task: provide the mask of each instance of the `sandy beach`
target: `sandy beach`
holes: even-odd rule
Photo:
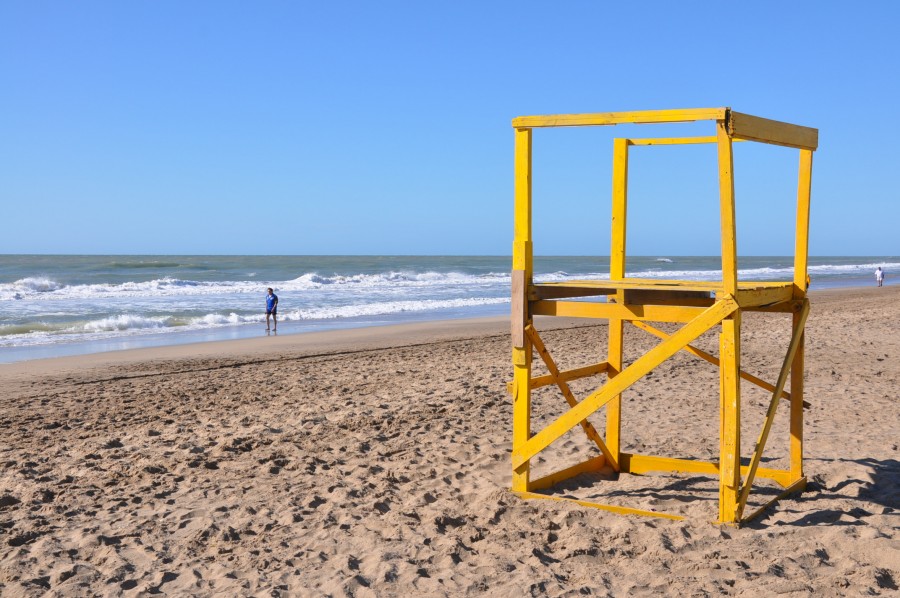
[[[714,478],[673,475],[621,476],[617,481],[584,475],[558,491],[565,495],[683,515],[684,522],[622,515],[551,501],[524,501],[510,494],[511,401],[505,387],[512,371],[506,318],[428,323],[156,348],[0,365],[0,593],[4,596],[405,596],[413,595],[596,596],[826,596],[897,595],[900,584],[900,398],[900,286],[815,292],[807,330],[806,493],[784,500],[742,529],[715,525],[717,484]],[[710,460],[718,451],[718,370],[681,353],[624,395],[623,449],[629,452]],[[773,382],[790,336],[784,315],[745,315],[742,340],[744,368]],[[537,326],[557,360],[569,368],[591,363],[605,350],[606,326],[588,321],[538,320]],[[768,402],[767,392],[742,384],[742,455],[749,458]],[[581,461],[593,453],[584,437],[570,432],[542,459],[555,468]],[[766,467],[784,467],[787,450],[787,405],[783,405],[766,450]],[[565,407],[557,390],[537,393],[536,416],[547,421]],[[633,359],[656,340],[633,327],[626,334],[626,355]],[[571,386],[580,397],[600,382],[585,380]],[[716,336],[707,334],[697,344],[716,353]],[[762,501],[775,490],[762,484],[750,503]]]

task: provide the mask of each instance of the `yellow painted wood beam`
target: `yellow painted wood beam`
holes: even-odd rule
[[[732,299],[725,299],[708,308],[678,331],[639,358],[600,388],[532,437],[526,443],[513,448],[512,457],[514,468],[519,466],[544,449],[590,415],[602,407],[609,401],[702,334],[736,311],[739,305]]]
[[[723,292],[723,283],[719,281],[694,281],[690,280],[643,278],[623,278],[619,280],[593,280],[589,279],[539,283],[533,286],[540,287],[565,287],[590,289],[595,288],[604,289],[608,291],[622,289],[647,290],[700,291],[715,293]],[[739,289],[747,290],[790,287],[792,283],[783,281],[744,281],[739,283]]]
[[[614,379],[623,369],[624,338],[623,319],[610,319],[608,326],[608,340],[607,354],[608,364],[607,375],[609,380]],[[621,447],[622,393],[618,393],[611,398],[606,407],[606,442],[617,463],[620,459]]]
[[[528,326],[525,331],[531,341],[533,346],[544,362],[558,388],[571,408],[576,407],[579,403],[566,382],[559,377],[559,369],[536,330],[533,326]],[[608,462],[617,472],[619,468],[616,458],[612,455],[593,425],[585,418],[580,424],[588,438],[594,443],[606,458]]]
[[[683,350],[718,367],[720,363],[719,359],[712,355],[692,345],[687,345]],[[742,370],[740,370],[739,374],[741,378],[761,388],[770,392],[774,392],[775,386],[757,377]],[[669,338],[669,334],[643,322],[631,321],[632,325],[662,339]],[[782,397],[790,401],[792,397],[790,393],[782,390]],[[804,402],[803,407],[808,408],[812,406],[808,403]]]
[[[596,375],[606,372],[608,367],[608,362],[600,362],[598,363],[559,372],[558,378],[566,382]],[[555,380],[554,376],[549,374],[532,378],[530,386],[532,390],[555,384]],[[515,381],[511,381],[507,383],[507,391],[512,394]]]
[[[621,471],[635,475],[639,475],[651,472],[664,472],[695,473],[718,476],[720,472],[719,464],[711,462],[634,454],[622,453],[620,459]],[[758,468],[757,477],[773,480],[783,487],[787,487],[792,482],[791,471],[766,468]],[[741,466],[741,474],[746,474],[750,466]]]
[[[698,281],[663,279],[623,278],[616,280],[573,280],[562,282],[550,282],[533,284],[534,289],[531,293],[536,297],[541,292],[551,289],[571,289],[587,294],[592,290],[603,291],[598,294],[611,294],[619,290],[639,291],[643,293],[660,293],[662,297],[671,296],[682,296],[686,293],[726,294],[723,281]],[[738,283],[737,290],[744,292],[774,292],[780,294],[792,289],[794,284],[789,281],[743,281]],[[663,295],[667,292],[672,295]]]
[[[532,268],[532,152],[532,131],[528,129],[518,129],[515,134],[514,193],[514,234],[513,257],[513,270],[525,270],[529,274],[528,278],[530,283]]]
[[[531,315],[560,316],[599,319],[643,320],[661,322],[689,322],[703,313],[706,308],[700,307],[637,305],[610,303],[597,303],[570,301],[538,301],[531,304]]]
[[[626,262],[627,206],[628,170],[628,143],[623,139],[615,139],[613,149],[612,213],[611,224],[610,281],[622,280],[625,276]]]
[[[560,299],[581,297],[602,296],[614,291],[611,289],[590,287],[550,286],[541,284],[530,286],[528,292],[528,299],[531,301]]]
[[[686,517],[651,511],[618,506],[601,504],[577,499],[539,494],[531,492],[513,492],[519,497],[525,499],[543,499],[577,504],[581,506],[603,510],[624,515],[633,515],[660,518],[674,520],[684,520]]]
[[[740,339],[741,311],[737,311],[729,317],[723,320],[720,336],[720,447],[719,464],[720,468],[719,495],[719,521],[733,522],[738,520],[737,499],[740,488],[740,448],[741,444],[740,435],[740,379],[738,375],[740,368]]]
[[[729,135],[737,138],[801,149],[816,150],[818,143],[818,129],[806,127],[763,118],[737,112],[730,110],[730,116],[727,121]]]
[[[781,287],[775,287],[755,289],[739,289],[736,296],[737,301],[742,308],[772,305],[789,301],[793,299],[794,293],[793,286],[786,285]]]
[[[742,525],[756,518],[772,505],[794,493],[805,490],[807,483],[807,479],[804,477],[790,484],[786,489],[757,509],[748,516],[742,519],[739,523]]]
[[[524,327],[529,319],[526,293],[533,276],[532,223],[532,135],[529,129],[522,129],[515,132],[514,195],[514,236],[512,252],[512,326],[511,330],[513,347],[520,348],[524,346]]]
[[[527,379],[524,383],[522,379],[530,368],[530,357],[526,357],[526,365],[517,365],[515,369],[516,383],[513,396],[513,437],[512,442],[513,450],[524,445],[530,436],[531,405],[527,385]],[[523,462],[513,466],[512,481],[512,489],[523,491],[529,489],[530,471],[530,462]]]
[[[628,138],[624,140],[629,146],[686,145],[697,144],[705,144],[716,143],[718,139],[714,136],[700,136],[696,137],[683,137],[661,138]]]
[[[514,187],[514,239],[513,243],[511,332],[513,369],[514,373],[512,449],[523,446],[531,436],[531,407],[530,386],[532,363],[532,347],[523,329],[531,322],[526,293],[533,276],[532,233],[532,132],[528,128],[515,131]],[[529,490],[530,463],[526,462],[513,466],[512,479],[512,489],[522,491]]]
[[[794,296],[798,299],[805,297],[807,288],[808,272],[808,248],[810,213],[811,187],[813,152],[809,150],[801,150],[798,181],[797,208],[794,261]]]
[[[790,457],[792,480],[798,480],[804,477],[803,462],[803,411],[792,401],[790,411],[790,422],[789,426],[790,442]],[[797,401],[801,401],[804,395],[804,360],[805,330],[801,335],[791,368],[791,394]],[[795,312],[792,319],[793,329],[797,329],[802,316],[801,312]]]
[[[769,305],[759,306],[750,306],[741,309],[749,312],[772,313],[784,313],[786,314],[798,312],[802,304],[802,300],[792,299],[791,301]]]
[[[625,139],[615,139],[613,143],[613,166],[611,222],[610,281],[620,281],[625,278],[627,255],[627,210],[629,145]],[[609,379],[615,378],[623,368],[624,340],[623,319],[610,317],[608,325],[607,361],[610,365],[607,375]],[[618,463],[621,447],[622,394],[619,393],[611,398],[606,407],[606,437],[609,448]],[[625,305],[625,290],[618,290],[614,296],[616,305]]]
[[[628,138],[625,140],[629,146],[653,146],[707,144],[717,143],[717,137],[713,136],[698,136],[696,137],[683,137],[661,138]],[[735,142],[743,142],[748,140],[734,139]]]
[[[596,472],[600,471],[606,464],[606,457],[602,454],[586,461],[532,481],[530,485],[532,491],[536,491],[549,489],[558,483],[579,475],[583,473]]]
[[[560,127],[569,126],[597,126],[623,124],[638,124],[691,122],[703,120],[725,120],[727,108],[702,108],[700,109],[685,109],[615,112],[579,114],[566,114],[523,116],[512,119],[512,126],[516,128]]]
[[[792,338],[780,372],[772,398],[765,417],[765,421],[750,462],[750,468],[741,490],[737,512],[737,519],[739,519],[747,502],[754,478],[762,456],[773,422],[782,391],[785,385],[803,336],[805,324],[809,311],[809,303],[807,299],[793,326]]]
[[[722,276],[723,275],[722,285],[724,293],[736,296],[738,287],[737,276],[736,228],[733,171],[733,153],[732,142],[726,130],[724,122],[717,122],[717,142],[719,177],[721,242]]]
[[[723,287],[721,282],[690,281],[686,280],[668,279],[624,278],[624,269],[620,279],[602,280],[573,280],[561,282],[538,283],[535,287],[568,287],[589,289],[594,288],[603,289],[609,293],[622,289],[646,290],[651,291],[692,291],[721,292]],[[764,288],[772,286],[782,286],[786,283],[777,283],[753,282],[744,288]]]
[[[698,306],[709,307],[714,301],[708,291],[674,290],[664,290],[624,289],[624,304]]]
[[[707,294],[703,297],[689,297],[677,298],[674,296],[666,296],[665,292],[655,292],[652,294],[643,295],[638,291],[618,291],[625,294],[625,298],[622,302],[623,305],[639,305],[662,306],[709,308],[717,300]],[[613,300],[618,303],[617,297],[613,295]],[[636,297],[630,293],[640,293]]]
[[[529,318],[528,301],[526,297],[527,279],[528,274],[526,270],[514,269],[511,274],[511,340],[514,348],[522,348],[525,344],[525,328],[529,322]]]

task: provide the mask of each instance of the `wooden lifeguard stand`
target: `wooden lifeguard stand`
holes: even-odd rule
[[[818,142],[818,130],[733,112],[730,108],[693,109],[515,117],[515,226],[512,279],[512,350],[514,378],[509,387],[513,396],[512,491],[524,498],[553,498],[620,513],[684,519],[676,515],[537,494],[572,476],[610,466],[617,472],[639,474],[651,471],[700,473],[719,477],[719,523],[741,524],[784,496],[806,488],[803,466],[803,332],[810,305],[806,296],[812,156]],[[533,283],[532,208],[532,134],[534,128],[714,121],[715,136],[613,140],[612,226],[609,280],[585,280],[539,284]],[[667,145],[716,143],[718,151],[721,237],[722,281],[712,282],[626,278],[626,216],[629,147],[637,145]],[[621,452],[621,393],[682,349],[720,367],[720,453],[718,463]],[[800,158],[793,281],[780,282],[742,282],[738,280],[732,144],[736,141],[754,141],[799,149]],[[533,325],[534,315],[607,319],[610,324],[607,361],[560,372]],[[792,335],[776,384],[769,384],[743,371],[740,362],[741,314],[745,311],[779,312],[792,315]],[[530,460],[578,424],[600,451],[597,457],[536,480],[530,480]],[[764,423],[748,466],[740,465],[740,382],[741,378],[772,392]],[[760,462],[781,397],[790,401],[790,470],[762,469]],[[537,433],[531,433],[531,390],[555,384],[570,406],[567,411]],[[623,369],[623,324],[630,323],[664,340]],[[756,476],[776,481],[784,491],[748,516],[743,515]],[[606,373],[607,382],[579,401],[567,385],[570,381]],[[701,335],[721,324],[719,358],[689,344]],[[606,437],[602,437],[586,417],[606,407]],[[532,378],[532,361],[535,350],[548,368],[549,374]],[[680,330],[669,335],[648,322],[682,323]],[[569,301],[574,297],[607,296],[607,302]],[[790,373],[790,393],[784,390]]]

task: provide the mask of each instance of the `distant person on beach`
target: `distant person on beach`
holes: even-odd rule
[[[266,305],[266,314],[267,332],[269,329],[269,319],[271,315],[274,325],[272,330],[277,331],[277,313],[278,297],[274,293],[272,288],[267,288]]]
[[[884,276],[884,272],[881,267],[878,267],[875,272],[875,277],[878,288],[883,286]]]

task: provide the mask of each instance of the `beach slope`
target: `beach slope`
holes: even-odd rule
[[[716,479],[670,475],[579,478],[562,489],[568,495],[684,515],[684,522],[624,516],[552,501],[523,501],[510,494],[511,403],[505,387],[511,373],[508,327],[505,319],[425,324],[153,349],[0,365],[0,594],[5,596],[136,595],[495,595],[890,595],[900,586],[900,545],[897,538],[900,480],[898,381],[900,377],[900,287],[815,293],[807,330],[806,493],[783,501],[741,530],[716,525]],[[715,459],[718,443],[718,373],[685,353],[669,361],[624,396],[623,450],[675,457]],[[742,341],[745,369],[774,381],[789,339],[784,316],[746,316]],[[554,356],[568,368],[595,362],[605,346],[605,325],[541,320],[537,324]],[[743,384],[743,456],[750,456],[769,397]],[[581,435],[569,433],[542,459],[545,466],[561,467],[593,454]],[[766,466],[783,467],[787,451],[786,404],[770,437]],[[565,407],[557,392],[538,393],[535,416],[547,422]],[[625,338],[631,360],[656,341],[635,328]],[[572,386],[583,397],[593,382]],[[715,351],[714,334],[699,341]],[[758,501],[774,489],[761,485]]]

